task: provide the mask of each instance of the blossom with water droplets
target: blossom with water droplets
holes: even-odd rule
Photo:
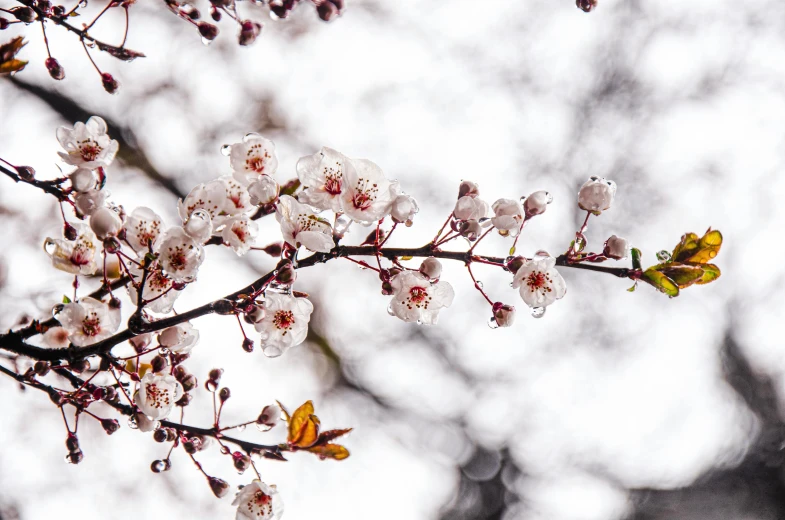
[[[454,299],[454,290],[448,282],[444,281],[432,283],[430,279],[418,271],[402,271],[394,276],[390,281],[394,293],[390,308],[391,313],[405,322],[415,322],[425,324],[437,324],[438,314],[441,309],[449,307]]]
[[[160,346],[168,349],[173,352],[180,354],[189,353],[198,342],[200,337],[199,332],[190,322],[185,322],[165,329],[158,334],[158,342]]]
[[[67,332],[69,340],[74,346],[84,346],[93,344],[112,336],[119,327],[121,318],[119,309],[114,309],[105,303],[92,297],[85,297],[76,302],[66,304],[56,313],[55,318]]]
[[[173,288],[174,283],[172,279],[164,274],[160,266],[156,263],[151,266],[148,272],[143,290],[143,298],[148,302],[145,306],[145,309],[156,313],[167,313],[171,311],[174,303],[182,292]],[[127,266],[131,277],[137,285],[141,282],[143,269],[135,263],[129,262]],[[131,301],[136,305],[138,297],[138,292],[135,284],[128,284],[126,288]]]
[[[499,230],[499,233],[505,236],[516,236],[520,230],[521,224],[524,218],[522,205],[519,201],[510,199],[498,199],[492,206],[495,215],[491,220],[492,224]]]
[[[127,216],[125,224],[126,240],[136,252],[145,251],[150,247],[154,247],[161,236],[163,231],[163,219],[151,209],[146,207],[137,207],[131,214]]]
[[[613,235],[605,242],[603,253],[606,257],[618,260],[626,258],[629,251],[629,246],[628,241],[624,238]]]
[[[427,257],[421,264],[419,270],[421,273],[432,280],[436,280],[440,278],[442,271],[442,266],[441,262],[437,259],[433,257]]]
[[[75,275],[92,275],[98,270],[97,255],[97,248],[98,240],[90,227],[82,223],[78,223],[73,226],[77,231],[77,237],[75,241],[47,238],[44,244],[44,249],[51,258],[53,266],[58,269]]]
[[[464,195],[458,199],[454,208],[453,213],[456,219],[463,220],[478,220],[487,216],[489,209],[487,202],[486,202],[475,195]]]
[[[400,192],[400,190],[395,190],[399,193],[393,199],[390,210],[390,215],[394,223],[405,223],[407,227],[412,225],[412,220],[415,214],[419,212],[419,207],[415,199],[411,196]]]
[[[310,318],[314,305],[306,298],[267,291],[264,303],[265,317],[255,325],[256,330],[261,333],[261,346],[265,355],[269,357],[278,357],[291,347],[298,345],[304,341],[307,335]]]
[[[283,514],[284,510],[283,503],[277,490],[273,484],[269,486],[260,480],[254,480],[251,484],[244,486],[237,494],[232,504],[237,507],[236,520],[279,520]]]
[[[341,196],[342,210],[353,221],[366,224],[378,221],[390,213],[392,202],[398,191],[397,182],[392,182],[385,177],[381,168],[370,160],[362,159],[351,159],[347,158],[344,163],[343,188]]]
[[[242,142],[231,145],[230,162],[234,177],[245,186],[257,179],[261,174],[272,175],[277,171],[278,162],[275,152],[275,146],[273,142],[257,134],[248,134]]]
[[[300,203],[291,196],[283,195],[276,206],[276,219],[280,224],[283,237],[286,242],[294,247],[303,246],[314,252],[329,252],[335,245],[333,239],[331,225],[325,220],[317,216],[312,207]]]
[[[159,260],[166,276],[177,282],[188,282],[193,281],[204,258],[204,250],[202,246],[184,232],[182,227],[173,227],[166,231],[162,239],[159,249],[160,256]]]
[[[134,401],[144,415],[153,421],[157,420],[164,419],[168,416],[175,404],[183,396],[183,386],[170,374],[160,375],[149,372],[141,380],[139,388],[134,397]]]
[[[298,160],[296,169],[299,180],[305,188],[299,196],[300,201],[321,210],[331,210],[337,213],[341,213],[341,196],[344,186],[344,165],[347,159],[342,153],[324,146],[320,151],[310,156],[303,157]]]
[[[97,116],[91,116],[86,123],[80,122],[75,123],[73,128],[59,127],[56,132],[57,139],[66,152],[58,152],[62,159],[69,164],[92,169],[109,166],[113,160],[119,148],[118,142],[107,135],[107,126],[104,120]]]
[[[578,195],[578,204],[583,209],[598,215],[603,211],[609,209],[613,201],[616,191],[616,184],[612,181],[598,177],[591,177],[581,188]]]
[[[518,288],[523,301],[532,308],[543,308],[562,298],[566,292],[566,283],[562,277],[555,268],[556,259],[546,253],[538,253],[533,259],[524,259],[514,276],[513,283],[513,288]]]
[[[548,204],[552,203],[553,197],[546,191],[540,190],[533,193],[526,198],[523,205],[526,216],[529,217],[539,215],[545,212]]]
[[[229,245],[239,257],[247,252],[256,240],[258,233],[258,224],[246,215],[240,215],[227,221],[222,231],[221,235],[224,243]]]
[[[191,213],[187,220],[183,224],[183,229],[186,234],[195,240],[198,244],[204,244],[209,240],[213,233],[213,229],[212,218],[206,210],[202,209],[198,209]]]

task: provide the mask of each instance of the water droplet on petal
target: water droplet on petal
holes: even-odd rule
[[[250,140],[257,139],[261,137],[261,135],[257,133],[251,132],[252,133],[248,133],[243,137],[242,141],[245,143],[249,142]]]
[[[45,241],[44,245],[44,249],[46,253],[50,256],[54,254],[57,248],[57,247],[56,243],[51,239],[49,238]]]
[[[64,308],[64,304],[58,304],[54,306],[52,310],[52,314],[54,318],[57,318],[57,315],[62,312]]]
[[[665,250],[660,250],[656,255],[658,261],[662,262],[666,262],[670,260],[671,256],[669,252]]]
[[[495,329],[499,328],[499,326],[494,316],[491,316],[488,321],[487,324],[491,329]]]
[[[161,347],[159,350],[159,354],[163,356],[168,356],[170,352],[168,348],[164,347]]]
[[[547,204],[551,204],[553,201],[553,196],[550,192],[546,192],[546,202]]]
[[[203,37],[201,39],[202,43],[206,46],[208,46],[214,41],[207,38]]]
[[[232,146],[227,144],[224,144],[221,148],[220,150],[222,155],[227,156],[229,156],[231,153]]]
[[[540,318],[544,316],[546,309],[545,307],[533,307],[531,310],[531,315],[535,318]]]
[[[395,311],[394,313],[392,303],[390,303],[387,308],[387,313],[391,316],[395,316]]]
[[[263,353],[266,357],[273,358],[281,356],[283,354],[283,350],[276,346],[262,346]]]
[[[127,422],[129,428],[134,429],[138,429],[138,425],[137,423],[136,416],[134,415],[130,417],[129,418]]]
[[[261,432],[267,432],[271,430],[273,428],[270,425],[256,422],[255,424],[257,429]]]

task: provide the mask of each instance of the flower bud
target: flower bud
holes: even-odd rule
[[[251,463],[251,459],[246,455],[239,452],[234,452],[232,455],[234,465],[237,470],[241,473],[250,467]]]
[[[242,345],[243,350],[247,352],[253,352],[254,348],[254,342],[248,338],[244,338]]]
[[[533,193],[525,200],[523,206],[527,217],[535,216],[544,213],[547,208],[547,206],[553,199],[547,191],[540,190]]]
[[[223,373],[224,373],[224,370],[220,368],[215,368],[211,370],[210,371],[208,375],[210,380],[214,381],[216,385],[219,383]]]
[[[278,265],[276,272],[276,281],[282,284],[288,285],[293,284],[296,279],[296,271],[293,266],[291,261],[287,260],[282,260]]]
[[[442,266],[441,262],[437,258],[429,257],[424,260],[421,264],[419,270],[422,274],[429,278],[433,280],[440,278],[442,271]]]
[[[468,181],[462,181],[459,187],[458,199],[467,196],[473,198],[479,197],[479,189],[478,185],[472,182]]]
[[[505,267],[508,271],[514,274],[523,266],[526,261],[526,259],[521,256],[516,256],[507,260]]]
[[[163,428],[160,428],[155,431],[153,435],[153,439],[158,443],[162,443],[166,441],[168,436],[167,434],[167,430]]]
[[[70,369],[77,373],[82,373],[90,369],[91,367],[89,360],[83,358],[70,363]]]
[[[475,196],[466,195],[458,199],[453,211],[455,218],[461,220],[477,220],[486,217],[488,213],[489,207],[486,202]]]
[[[231,396],[231,392],[229,388],[225,387],[220,389],[219,394],[219,398],[221,402],[224,402],[228,400]]]
[[[96,182],[95,176],[92,170],[85,168],[79,168],[71,173],[69,177],[72,189],[77,192],[86,192],[95,188]]]
[[[114,433],[119,430],[120,426],[118,421],[114,419],[101,419],[101,425],[107,434],[110,435]]]
[[[229,491],[229,484],[225,481],[221,479],[214,477],[209,477],[208,481],[211,489],[215,496],[219,498],[226,496]]]
[[[157,373],[162,371],[166,369],[167,365],[167,359],[160,355],[156,355],[151,362],[153,372]]]
[[[33,9],[29,7],[23,6],[15,7],[7,11],[15,16],[18,20],[23,22],[27,24],[31,23],[36,20],[36,15]]]
[[[592,11],[597,5],[598,1],[596,0],[576,0],[576,6],[580,9],[587,13]]]
[[[280,408],[276,405],[266,405],[263,409],[256,421],[257,424],[265,426],[269,428],[273,428],[279,422],[280,416]]]
[[[100,240],[104,240],[115,236],[123,228],[123,223],[118,213],[107,207],[101,207],[94,212],[90,217],[90,226],[93,231]]]
[[[52,8],[52,13],[54,17],[60,17],[64,16],[65,12],[65,7],[61,5],[57,5]]]
[[[15,168],[17,172],[21,179],[28,181],[33,181],[35,177],[35,171],[33,167],[27,166],[19,166]]]
[[[503,304],[500,302],[496,302],[493,307],[493,314],[494,320],[499,327],[509,327],[514,323],[515,315],[515,308],[510,305]]]
[[[187,370],[184,366],[180,365],[177,365],[174,369],[172,374],[175,378],[177,381],[182,382],[183,379],[189,374]]]
[[[151,471],[155,473],[159,473],[163,471],[165,471],[165,465],[163,461],[161,460],[154,460],[151,464]]]
[[[7,19],[0,17],[0,30],[5,30],[9,25],[9,23]]]
[[[578,204],[583,209],[598,215],[603,211],[609,209],[613,201],[616,190],[616,184],[612,181],[597,177],[591,177],[581,188],[578,195]]]
[[[470,241],[475,241],[479,236],[482,230],[481,226],[477,220],[470,220],[465,222],[463,226],[461,226],[460,234],[466,238]]]
[[[75,227],[69,223],[65,222],[64,225],[64,229],[63,234],[66,239],[70,241],[76,240],[78,236],[78,233]]]
[[[603,253],[606,257],[619,260],[627,257],[629,248],[628,241],[624,238],[613,235],[605,242]]]
[[[88,216],[92,215],[95,211],[103,206],[107,196],[107,192],[104,190],[93,189],[85,192],[77,193],[74,199],[76,209],[83,215]]]
[[[265,315],[265,311],[262,305],[253,304],[246,308],[244,316],[245,321],[250,324],[255,324],[260,322],[264,319]]]
[[[283,250],[282,243],[276,242],[265,246],[262,250],[269,255],[273,257],[279,257]]]
[[[198,209],[192,212],[184,224],[183,228],[186,234],[201,244],[203,244],[209,240],[213,232],[213,225],[210,213],[202,209]]]
[[[184,407],[189,405],[192,400],[192,395],[189,393],[184,393],[182,397],[175,403],[177,406]]]
[[[69,451],[72,452],[76,451],[80,449],[79,441],[75,434],[69,433],[66,440],[66,446]]]
[[[240,32],[238,36],[238,41],[240,45],[245,46],[252,45],[262,30],[262,25],[256,22],[247,20],[241,22]]]
[[[273,178],[268,175],[262,175],[259,179],[250,183],[247,189],[250,196],[251,205],[265,205],[274,203],[278,199],[280,188],[278,184]]]
[[[57,60],[52,57],[50,57],[45,60],[45,65],[51,77],[56,80],[61,80],[65,78],[65,74],[64,70]]]
[[[39,376],[43,376],[47,375],[49,371],[51,366],[49,362],[43,361],[38,361],[34,364],[33,371]]]
[[[219,32],[218,27],[208,22],[202,21],[197,24],[197,27],[202,37],[209,41],[214,40],[217,36]]]
[[[320,18],[325,21],[329,21],[336,16],[340,14],[339,8],[333,3],[329,0],[325,0],[317,6],[317,12]]]
[[[80,449],[72,452],[71,451],[68,455],[68,461],[72,464],[79,464],[83,459],[83,453]]]
[[[407,226],[410,226],[414,215],[419,211],[418,204],[414,198],[406,194],[402,194],[395,198],[392,203],[391,210],[391,216],[394,222],[399,223],[406,223]]]
[[[137,353],[141,353],[150,345],[152,338],[152,333],[146,333],[133,337],[129,339],[129,343],[133,346]]]
[[[111,94],[115,94],[119,87],[119,83],[115,80],[111,74],[107,73],[102,73],[101,76],[102,84],[106,92]]]
[[[188,374],[182,379],[181,383],[185,392],[192,390],[197,387],[198,381],[196,377],[192,374]]]

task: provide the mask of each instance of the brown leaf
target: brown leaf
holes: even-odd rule
[[[292,445],[301,448],[307,448],[315,444],[318,438],[320,421],[314,414],[313,402],[309,400],[298,408],[292,415],[289,421],[288,428],[288,442]]]
[[[324,445],[335,439],[344,435],[352,431],[352,428],[347,428],[345,429],[335,429],[321,432],[321,433],[316,444],[319,445]]]
[[[336,444],[327,444],[310,447],[306,450],[318,455],[322,459],[330,458],[336,460],[342,460],[348,458],[350,454],[348,450],[344,446]]]

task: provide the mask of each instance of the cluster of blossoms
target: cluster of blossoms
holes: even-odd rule
[[[118,408],[131,417],[132,427],[183,448],[191,456],[210,445],[210,436],[189,434],[188,427],[168,420],[174,408],[187,406],[198,381],[184,366],[201,336],[190,320],[211,312],[235,316],[242,330],[244,351],[254,351],[254,342],[246,334],[240,318],[254,327],[264,355],[274,358],[306,340],[314,306],[305,293],[294,290],[298,269],[341,257],[377,273],[382,295],[389,296],[388,313],[404,322],[432,325],[456,297],[452,284],[442,278],[441,257],[464,262],[475,288],[491,306],[490,327],[510,327],[515,321],[516,307],[490,298],[472,270],[476,264],[504,269],[533,317],[543,317],[546,308],[566,295],[566,283],[557,267],[585,268],[648,283],[672,297],[688,285],[709,283],[721,275],[712,261],[722,244],[721,233],[709,230],[702,238],[689,232],[672,253],[658,253],[659,264],[643,271],[639,252],[615,234],[607,239],[599,253],[586,252],[588,221],[612,207],[617,185],[605,179],[593,176],[578,190],[577,203],[587,216],[567,251],[557,256],[539,250],[530,257],[514,256],[517,242],[528,222],[544,213],[554,197],[540,189],[518,199],[501,198],[490,204],[481,198],[478,184],[462,181],[455,205],[431,243],[415,249],[383,247],[397,229],[412,226],[419,204],[372,161],[350,157],[327,147],[296,162],[296,180],[279,184],[275,143],[257,134],[247,134],[240,142],[222,147],[232,172],[196,186],[177,205],[179,220],[169,227],[153,209],[139,206],[128,214],[106,191],[107,172],[118,151],[118,143],[107,134],[106,122],[95,116],[85,122],[57,129],[61,160],[70,168],[65,177],[54,181],[38,181],[31,167],[15,167],[17,174],[0,165],[2,172],[54,194],[60,203],[72,205],[75,219],[64,222],[63,238],[46,238],[44,248],[55,268],[74,275],[74,297],[55,307],[51,326],[38,323],[30,326],[58,356],[48,360],[69,360],[67,365],[53,367],[41,360],[21,379],[43,377],[51,370],[68,370],[73,378],[91,368],[88,356],[100,356],[100,369],[71,394],[51,389],[50,396],[61,407],[71,403],[80,414],[97,399],[116,404],[121,393],[129,404]],[[308,451],[322,458],[343,459],[350,455],[345,447],[330,442],[350,429],[321,431],[310,400],[290,415],[279,405],[266,405],[256,420],[219,430],[221,409],[232,393],[219,385],[222,369],[213,369],[204,386],[214,397],[216,439],[239,471],[254,467],[251,454],[284,461],[280,451]],[[188,286],[196,281],[209,245],[228,247],[239,257],[257,249],[278,259],[276,267],[249,286],[225,298],[179,315],[173,311],[177,299]],[[256,479],[242,489],[235,499],[238,519],[278,519],[284,510],[276,488]],[[270,430],[282,417],[288,422],[287,443],[248,449],[248,444],[224,436],[222,431],[253,423],[262,431]],[[476,255],[475,249],[491,231],[512,242],[507,258]],[[275,214],[282,240],[257,248],[259,218]],[[112,291],[123,286],[134,309],[125,332],[119,333],[122,302]],[[77,297],[80,276],[101,276],[102,288],[89,296]],[[77,463],[83,456],[74,432],[68,431],[69,461]],[[359,245],[346,245],[350,230],[371,225],[371,231]],[[217,497],[227,495],[228,483],[204,473]],[[100,372],[110,372],[117,384],[101,387],[89,382]],[[620,260],[632,255],[633,269],[597,266],[607,260]],[[135,355],[123,359],[112,354],[113,347],[127,340]],[[442,247],[461,237],[470,245],[467,251],[446,250]],[[245,446],[246,454],[228,451],[220,439]],[[99,419],[109,434],[120,427],[116,420]],[[152,463],[153,472],[167,471],[169,458]],[[424,259],[416,268],[402,264],[416,256]],[[118,272],[111,275],[107,260],[116,260]],[[376,266],[357,259],[358,255],[374,257]]]

